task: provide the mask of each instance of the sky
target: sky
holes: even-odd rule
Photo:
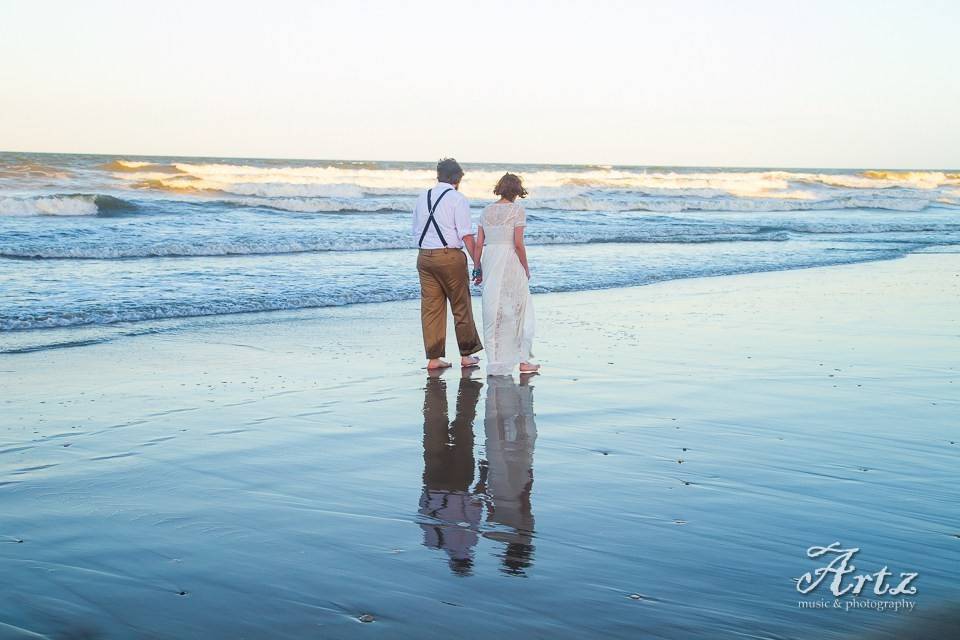
[[[960,2],[820,1],[526,1],[390,2],[166,0],[162,2],[0,0],[0,150],[122,154],[392,160],[432,160],[450,154],[465,162],[524,162],[702,166],[903,168],[960,168],[960,37]]]

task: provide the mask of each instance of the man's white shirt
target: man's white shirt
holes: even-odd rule
[[[466,197],[447,183],[439,183],[432,188],[431,198],[435,205],[440,194],[449,189],[451,191],[446,194],[436,207],[434,217],[449,248],[463,248],[463,236],[474,234],[469,203]],[[414,208],[412,230],[414,242],[418,242],[429,217],[427,202],[427,193],[423,192],[418,198]],[[444,247],[433,224],[429,223],[421,248],[426,249],[436,249]]]

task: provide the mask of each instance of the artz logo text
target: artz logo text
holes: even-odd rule
[[[800,593],[809,594],[822,585],[830,575],[829,588],[834,597],[848,595],[859,596],[868,584],[872,584],[872,594],[878,596],[889,596],[912,595],[917,594],[917,588],[911,584],[919,574],[915,572],[900,572],[898,578],[893,578],[893,573],[885,566],[873,573],[856,573],[856,567],[853,563],[853,558],[861,550],[857,548],[843,549],[837,541],[826,547],[811,546],[806,553],[809,558],[832,558],[826,565],[799,577],[796,588]]]

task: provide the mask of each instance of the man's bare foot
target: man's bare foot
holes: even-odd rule
[[[427,367],[428,370],[439,369],[443,369],[452,366],[450,363],[438,358],[428,360]]]
[[[521,362],[519,366],[520,373],[534,373],[540,371],[540,365],[525,362]]]
[[[463,356],[461,359],[461,367],[472,367],[478,365],[480,360],[478,357],[472,356]]]

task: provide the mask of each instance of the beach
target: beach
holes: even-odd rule
[[[960,377],[960,254],[944,249],[887,261],[666,281],[645,286],[536,294],[538,377],[486,379],[482,370],[429,377],[423,367],[417,300],[115,324],[85,333],[66,328],[0,335],[3,425],[0,429],[0,638],[489,638],[946,638],[960,635],[956,571],[960,557]],[[916,572],[913,596],[861,596],[859,601],[912,601],[911,610],[811,608],[802,602],[835,602],[825,586],[807,595],[797,591],[797,579],[821,566],[806,550],[835,543],[858,548],[857,571]]]

